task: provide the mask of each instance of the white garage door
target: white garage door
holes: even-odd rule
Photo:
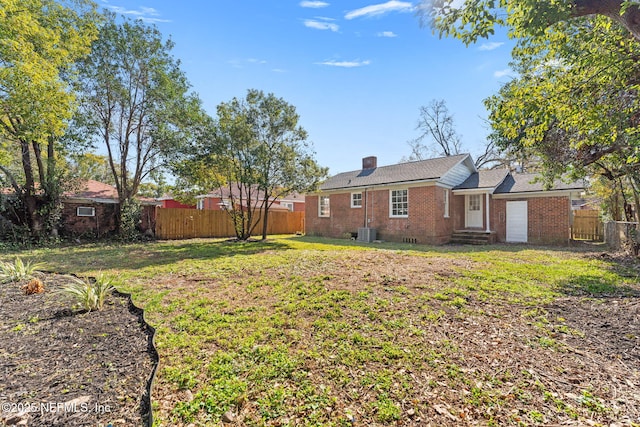
[[[527,201],[512,201],[506,203],[506,242],[527,242],[528,232],[527,234],[528,226],[528,220]]]

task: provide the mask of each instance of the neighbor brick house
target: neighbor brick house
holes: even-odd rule
[[[228,187],[224,187],[214,190],[207,194],[196,196],[197,202],[197,209],[208,210],[223,210],[230,206],[230,199],[240,200],[240,189],[236,186],[232,184],[231,189]],[[273,211],[305,212],[305,196],[295,192],[275,199],[269,209]],[[252,193],[252,197],[251,206],[255,207],[262,206],[265,197],[264,192],[254,189]],[[243,196],[244,203],[247,204],[246,196]]]
[[[116,231],[117,223],[117,210],[119,202],[117,191],[113,186],[96,181],[89,180],[80,184],[79,189],[74,191],[63,194],[62,230],[65,235],[95,237],[103,237]],[[139,198],[142,208],[140,232],[153,231],[155,227],[155,208],[158,203],[150,199]]]
[[[477,171],[470,154],[459,155],[378,167],[376,157],[363,158],[362,169],[338,174],[325,181],[317,192],[306,196],[306,234],[331,237],[357,236],[362,240],[375,239],[402,242],[436,244],[480,238],[488,242],[510,242],[546,244],[561,244],[569,242],[572,219],[571,200],[579,197],[585,186],[580,182],[567,184],[557,180],[550,189],[545,189],[542,182],[535,181],[536,175],[512,173],[505,169]]]

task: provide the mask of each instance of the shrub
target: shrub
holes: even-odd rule
[[[15,282],[31,279],[37,270],[43,267],[43,265],[38,263],[32,263],[30,260],[25,263],[19,258],[15,258],[14,263],[6,262],[0,262],[0,283]]]
[[[72,282],[60,289],[62,293],[72,296],[80,306],[88,311],[97,310],[101,310],[107,297],[115,290],[114,284],[114,278],[101,274],[93,280],[87,278],[83,279],[79,278],[72,278]]]

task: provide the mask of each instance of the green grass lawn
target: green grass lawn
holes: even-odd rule
[[[579,303],[607,304],[608,297],[623,300],[636,294],[637,277],[633,272],[584,251],[536,248],[527,246],[441,247],[389,244],[372,245],[304,237],[276,237],[265,242],[235,243],[218,240],[201,240],[122,245],[94,244],[0,254],[0,261],[18,257],[43,263],[51,271],[84,275],[104,273],[120,277],[124,285],[121,291],[133,293],[135,303],[145,309],[147,320],[157,328],[156,342],[161,358],[153,394],[156,425],[218,425],[224,412],[230,411],[239,425],[343,426],[360,425],[467,425],[530,425],[592,420],[603,425],[626,416],[640,423],[632,409],[639,398],[630,394],[625,405],[619,403],[620,387],[613,397],[612,385],[595,373],[607,358],[596,352],[585,359],[577,348],[586,333],[549,309],[557,301],[574,300]],[[638,367],[630,367],[630,382],[637,381]]]

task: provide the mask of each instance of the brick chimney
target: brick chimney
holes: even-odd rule
[[[362,169],[364,170],[369,169],[373,169],[377,168],[377,157],[373,156],[369,156],[362,159]]]

